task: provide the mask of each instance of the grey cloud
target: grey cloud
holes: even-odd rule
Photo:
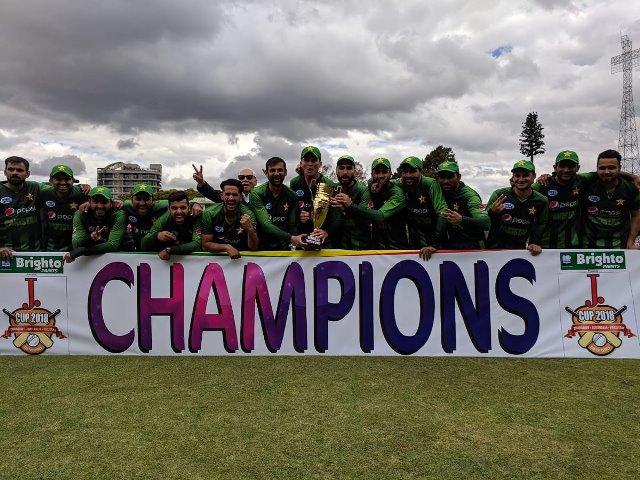
[[[53,167],[61,164],[69,166],[74,171],[74,177],[79,178],[81,175],[86,173],[86,164],[78,156],[74,155],[63,155],[65,156],[49,157],[39,162],[32,162],[30,166],[30,170],[32,174],[48,177]]]
[[[130,138],[126,139],[122,139],[118,140],[117,144],[117,148],[120,150],[133,149],[140,144],[134,139],[136,138]]]

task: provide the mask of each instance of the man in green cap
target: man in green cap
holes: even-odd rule
[[[347,214],[361,218],[371,223],[371,239],[370,248],[384,250],[400,250],[408,248],[405,220],[403,212],[405,204],[404,195],[401,188],[391,182],[391,166],[389,160],[385,158],[376,158],[372,163],[372,177],[367,190],[363,195],[359,204],[355,203],[349,198],[341,202],[345,208]]]
[[[447,226],[447,219],[442,215],[447,206],[440,187],[436,180],[422,174],[423,161],[415,156],[409,156],[402,161],[400,165],[401,179],[399,183],[405,194],[405,206],[408,232],[409,236],[409,248],[419,250],[421,258],[428,260],[435,251],[440,248],[445,238]]]
[[[447,161],[438,165],[436,172],[436,178],[442,190],[447,207],[444,211],[444,216],[447,221],[447,235],[442,247],[446,249],[458,250],[481,249],[485,247],[485,231],[489,231],[490,225],[489,216],[483,207],[481,199],[477,192],[461,181],[458,163]]]
[[[489,199],[488,208],[491,225],[486,244],[488,248],[519,249],[527,249],[534,256],[540,254],[543,249],[540,245],[543,232],[545,228],[548,216],[548,201],[546,197],[532,189],[532,185],[535,179],[535,168],[533,162],[526,160],[520,160],[512,167],[511,187],[496,190]]]
[[[41,215],[43,230],[43,250],[48,251],[69,252],[72,248],[73,217],[80,205],[88,201],[89,185],[77,186],[72,169],[66,165],[56,165],[51,169],[49,182],[52,188],[41,189],[40,204],[42,208]]]
[[[297,197],[294,191],[283,183],[287,173],[286,163],[281,157],[272,157],[267,160],[263,171],[268,181],[252,189],[249,195],[249,206],[255,215],[259,232],[260,246],[261,250],[289,250],[291,245],[302,248],[306,245],[302,236],[298,235],[297,226],[298,210]]]
[[[371,239],[371,234],[370,221],[365,219],[361,216],[355,215],[345,207],[353,202],[357,205],[362,204],[362,200],[367,191],[367,186],[363,183],[357,181],[355,177],[356,167],[355,160],[350,155],[343,155],[338,159],[336,167],[336,173],[341,189],[341,193],[336,194],[331,200],[331,205],[340,210],[342,218],[342,227],[337,247],[348,250],[362,250],[370,247]]]
[[[112,202],[112,195],[109,188],[102,186],[92,188],[89,194],[89,208],[87,212],[76,211],[73,220],[72,251],[65,254],[65,261],[69,263],[73,261],[79,256],[94,255],[110,252],[133,250],[133,241],[126,228],[127,224],[125,211],[121,210],[114,210]]]
[[[136,250],[142,251],[141,241],[150,230],[154,222],[164,214],[167,210],[169,205],[167,200],[154,200],[154,193],[153,188],[148,184],[142,183],[134,186],[131,192],[131,199],[124,202],[123,209],[126,214],[128,225],[130,225],[131,232]]]
[[[340,212],[336,209],[330,207],[326,218],[321,228],[315,229],[312,221],[313,201],[317,191],[317,185],[324,183],[336,187],[335,182],[320,173],[320,168],[322,164],[320,150],[313,145],[302,148],[300,165],[301,173],[290,181],[290,187],[296,194],[298,200],[299,216],[297,227],[300,234],[311,234],[321,239],[325,248],[332,248],[332,238],[338,234],[341,227]]]
[[[635,241],[640,232],[640,192],[636,185],[621,176],[621,154],[614,150],[607,150],[599,154],[597,161],[597,178],[586,183],[581,196],[584,231],[581,243],[582,248],[618,248],[637,249]]]

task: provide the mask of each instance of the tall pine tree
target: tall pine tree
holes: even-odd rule
[[[520,138],[520,152],[527,157],[533,162],[535,154],[536,155],[545,153],[543,128],[539,121],[537,112],[532,112],[527,115],[525,122],[523,122],[523,129]]]

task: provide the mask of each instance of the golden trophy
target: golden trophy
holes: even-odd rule
[[[330,208],[330,199],[334,194],[335,186],[325,183],[319,183],[317,186],[315,195],[313,199],[313,210],[311,216],[313,223],[314,229],[320,229],[326,218]],[[320,250],[322,247],[322,239],[311,234],[306,237],[305,241],[308,246],[304,247],[308,250]]]

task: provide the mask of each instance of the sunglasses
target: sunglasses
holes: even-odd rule
[[[256,177],[253,175],[238,175],[238,179],[241,180],[252,180]]]

